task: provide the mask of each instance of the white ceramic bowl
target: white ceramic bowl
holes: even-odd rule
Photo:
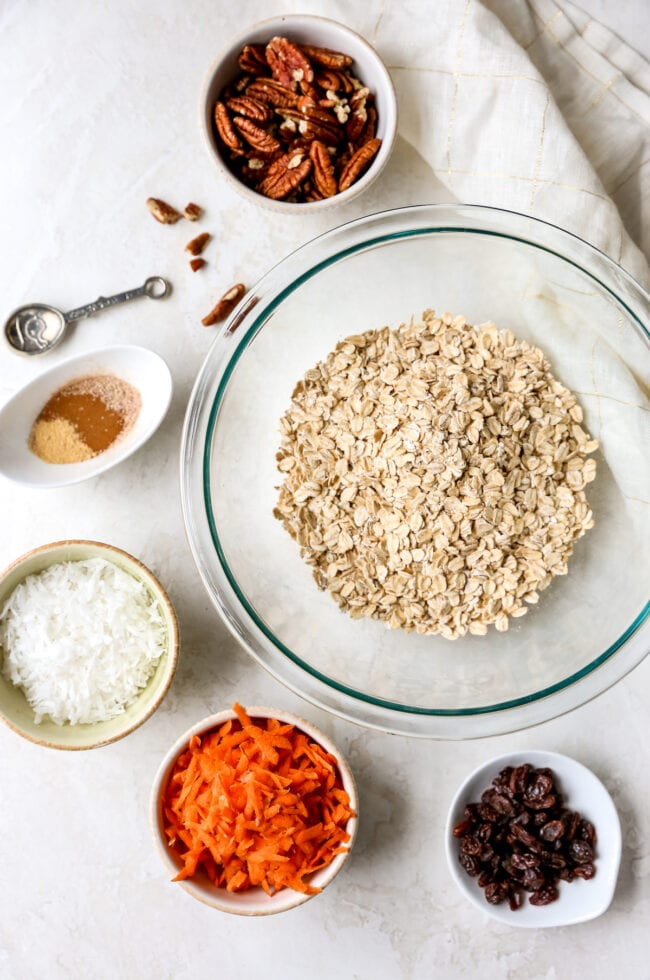
[[[140,448],[158,428],[168,410],[172,393],[172,378],[165,361],[155,353],[139,346],[114,346],[69,358],[46,370],[12,396],[0,410],[0,473],[17,483],[39,488],[53,488],[77,483],[95,476],[118,464]],[[140,392],[142,403],[140,412],[132,428],[104,452],[84,462],[61,464],[45,463],[29,449],[28,442],[31,430],[36,418],[50,397],[62,386],[76,378],[92,374],[112,374],[131,384]]]
[[[288,887],[269,897],[260,886],[233,893],[212,884],[204,872],[200,871],[194,877],[173,884],[181,887],[194,898],[220,911],[246,916],[254,916],[274,914],[299,906],[315,896],[294,891]],[[232,710],[224,710],[197,723],[180,736],[167,753],[160,766],[153,783],[150,808],[151,825],[154,839],[169,874],[174,877],[182,867],[179,857],[169,848],[162,818],[162,798],[177,758],[186,748],[192,736],[206,734],[228,720],[236,717]],[[353,775],[345,759],[329,738],[310,722],[284,711],[266,707],[253,706],[245,708],[252,719],[272,717],[282,722],[294,725],[336,758],[343,786],[349,796],[351,809],[358,814],[358,796]],[[328,866],[314,873],[309,880],[314,886],[324,889],[340,871],[348,857],[354,843],[358,820],[356,816],[348,821],[347,828],[350,838],[347,851],[336,856]]]
[[[136,729],[150,717],[161,703],[171,683],[177,663],[179,644],[179,631],[175,613],[167,594],[158,580],[146,566],[133,556],[111,545],[93,541],[67,540],[38,547],[19,558],[0,575],[0,611],[16,587],[29,575],[37,573],[59,562],[101,558],[112,563],[144,584],[158,603],[167,631],[166,649],[146,687],[140,692],[136,700],[122,713],[107,721],[92,724],[58,725],[46,718],[36,725],[34,713],[21,688],[15,686],[0,673],[0,718],[16,733],[33,742],[50,748],[76,750],[96,748],[120,739]],[[0,663],[4,653],[0,646]]]
[[[445,834],[446,853],[451,874],[462,893],[479,909],[491,917],[508,925],[527,928],[545,928],[575,924],[595,919],[607,910],[613,898],[620,864],[622,844],[620,822],[612,799],[600,780],[586,767],[572,758],[557,753],[537,750],[511,753],[491,759],[468,776],[455,795],[449,810]],[[559,899],[549,905],[537,907],[529,905],[527,894],[520,908],[513,912],[506,903],[495,906],[489,904],[476,880],[465,873],[459,862],[459,842],[453,836],[453,829],[463,818],[465,804],[479,801],[482,793],[504,767],[522,765],[527,762],[536,768],[550,767],[556,776],[567,807],[592,822],[597,834],[595,853],[596,875],[590,880],[575,879],[572,883],[558,881]]]
[[[200,99],[201,127],[209,153],[221,173],[245,198],[259,206],[287,213],[301,214],[312,213],[347,202],[362,193],[378,176],[387,162],[393,147],[397,128],[397,101],[391,78],[385,66],[373,48],[363,37],[344,25],[326,18],[300,14],[278,16],[258,23],[234,36],[218,55],[207,73]],[[353,71],[374,94],[377,111],[377,136],[382,139],[382,145],[366,173],[347,190],[321,201],[298,203],[271,200],[244,185],[228,167],[215,136],[213,119],[215,103],[223,89],[239,72],[237,58],[245,44],[266,43],[276,35],[286,36],[291,40],[340,51],[354,58]]]

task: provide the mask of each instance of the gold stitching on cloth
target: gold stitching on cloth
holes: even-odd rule
[[[611,196],[615,195],[620,189],[646,165],[650,162],[650,157],[645,159],[629,174],[610,192]]]
[[[534,182],[535,178],[529,176],[497,172],[469,170],[453,168],[450,173],[465,176],[494,178],[499,179],[508,179],[526,182]],[[616,208],[608,196],[579,186],[559,181],[549,178],[545,178],[537,177],[537,183],[541,184],[545,184],[579,192],[591,196],[609,203],[612,207]],[[442,168],[434,168],[435,173],[443,173]]]
[[[596,107],[607,93],[616,79],[622,76],[622,72],[618,72],[608,80],[603,86],[601,90],[594,98],[590,104],[588,111]]]
[[[472,0],[466,0],[465,6],[463,12],[458,39],[456,59],[456,70],[454,74],[455,81],[451,107],[447,138],[447,171],[449,178],[452,172],[451,167],[451,149],[453,132],[454,131],[458,92],[459,88],[459,73],[461,65],[462,50],[467,13]]]
[[[549,26],[548,33],[554,43],[564,51],[586,75],[596,82],[600,84],[600,79],[587,69],[582,63],[564,43],[557,37]],[[632,114],[645,125],[650,121],[640,114],[614,91],[610,90],[612,96]]]
[[[550,92],[547,96],[543,111],[539,142],[535,160],[535,164],[529,208],[532,211],[538,187],[539,179],[539,174],[541,167],[543,147],[545,137],[547,112],[550,104]]]
[[[550,26],[560,17],[562,12],[559,9],[549,20],[542,24],[541,28],[538,32],[528,44],[524,46],[524,50],[528,51],[536,41],[540,39]],[[536,11],[533,8],[533,13],[540,19]]]
[[[615,402],[626,407],[637,409],[644,412],[650,412],[650,409],[645,405],[635,402],[624,401],[613,396],[596,392],[583,392],[576,389],[572,389],[575,394],[581,397],[592,397],[598,399],[604,399]],[[597,345],[598,341],[595,342],[594,347]]]
[[[389,71],[417,72],[439,74],[457,78],[498,79],[508,80],[508,79],[529,81],[542,86],[546,88],[546,84],[542,79],[522,74],[510,73],[489,73],[458,71],[451,71],[447,69],[414,66],[394,65],[388,65]]]

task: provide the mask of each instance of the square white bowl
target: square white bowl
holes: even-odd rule
[[[450,806],[445,833],[445,845],[450,872],[462,893],[480,910],[496,920],[511,926],[527,928],[546,928],[575,924],[595,919],[607,910],[613,898],[620,865],[622,843],[620,821],[610,794],[593,772],[572,758],[553,752],[534,750],[505,754],[489,760],[469,775],[457,791]],[[548,767],[553,770],[568,809],[577,811],[595,826],[597,837],[595,852],[596,875],[590,880],[576,879],[572,882],[558,881],[559,898],[547,906],[531,906],[526,897],[520,908],[512,911],[507,902],[495,906],[488,903],[476,879],[469,876],[458,862],[459,842],[453,835],[453,828],[462,820],[465,805],[477,801],[503,768],[520,766],[527,762],[536,768]]]

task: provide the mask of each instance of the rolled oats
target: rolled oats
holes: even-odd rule
[[[490,624],[503,633],[512,618],[522,617],[556,575],[566,574],[574,542],[594,525],[584,488],[595,477],[596,461],[585,457],[599,446],[581,427],[582,411],[572,393],[554,378],[542,351],[489,323],[474,327],[461,316],[437,315],[429,309],[419,321],[347,337],[296,385],[290,407],[281,420],[282,442],[276,458],[283,480],[274,514],[300,546],[301,555],[313,568],[315,580],[354,618],[373,617],[395,628],[454,639],[468,633],[484,636]]]

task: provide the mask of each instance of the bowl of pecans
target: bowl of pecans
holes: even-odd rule
[[[201,99],[201,124],[209,151],[222,174],[249,200],[280,211],[297,213],[343,203],[358,195],[376,179],[388,160],[396,135],[397,111],[395,91],[387,69],[369,43],[353,31],[337,22],[316,16],[290,15],[265,20],[233,38],[209,69]]]

